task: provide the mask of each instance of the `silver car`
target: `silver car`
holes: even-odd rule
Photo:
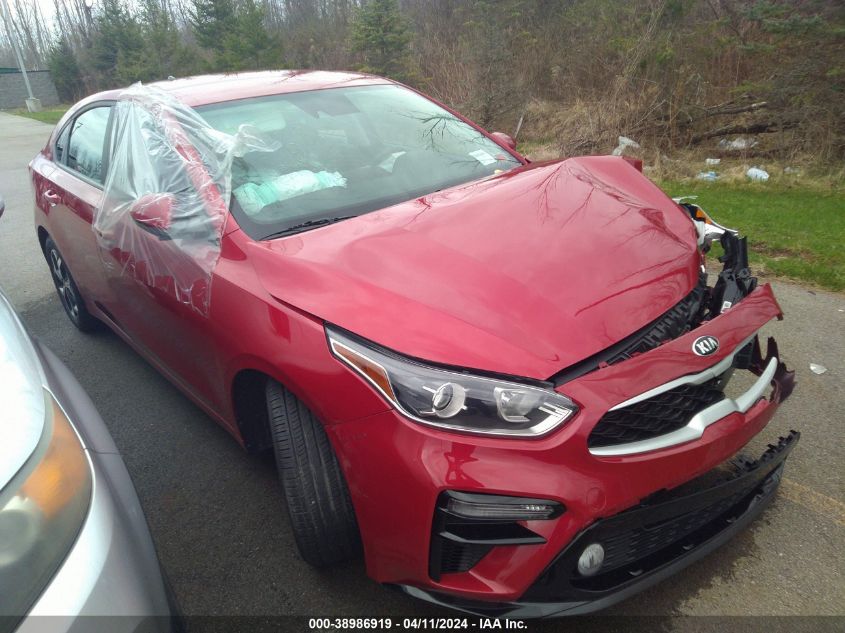
[[[75,378],[54,354],[29,337],[6,297],[0,291],[0,631],[85,631],[103,627],[110,631],[142,629],[168,631],[179,625],[139,501],[125,466],[99,414]],[[123,617],[89,619],[94,615]],[[62,616],[58,618],[32,617],[41,615]]]

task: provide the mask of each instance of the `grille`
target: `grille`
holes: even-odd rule
[[[683,299],[653,322],[610,347],[563,370],[549,379],[558,386],[597,369],[602,365],[617,363],[654,349],[664,342],[675,339],[698,326],[703,321],[709,291],[706,284],[706,275],[702,275],[698,285]]]
[[[599,421],[589,436],[588,447],[610,446],[644,440],[660,436],[686,426],[692,416],[724,398],[721,376],[699,385],[685,384],[638,403],[620,409],[607,412]]]
[[[605,551],[605,559],[602,571],[607,572],[634,563],[647,557],[664,548],[669,544],[678,542],[718,518],[739,503],[750,491],[753,486],[749,487],[719,501],[708,507],[681,516],[654,526],[645,526],[621,533],[604,541]]]
[[[609,364],[617,363],[648,351],[657,347],[662,343],[676,338],[684,334],[700,324],[706,291],[706,283],[700,283],[693,291],[644,330],[623,341],[626,345],[604,360]]]

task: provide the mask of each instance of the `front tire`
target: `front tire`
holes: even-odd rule
[[[276,381],[268,380],[266,388],[267,405],[277,467],[287,501],[288,510],[294,535],[301,557],[314,567],[325,567],[356,558],[361,550],[359,531],[346,481],[323,425],[303,403]]]
[[[87,333],[93,332],[99,329],[101,324],[99,320],[89,313],[84,300],[61,254],[52,238],[47,237],[44,246],[44,251],[54,284],[65,312],[73,324],[81,331]]]

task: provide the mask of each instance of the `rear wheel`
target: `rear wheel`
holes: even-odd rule
[[[278,472],[286,496],[289,515],[299,552],[304,560],[315,567],[325,567],[357,557],[361,548],[358,528],[349,492],[344,476],[322,424],[304,404],[277,382],[268,379],[266,389],[267,405]]]
[[[65,312],[74,325],[82,332],[91,332],[97,330],[101,323],[88,312],[81,294],[61,254],[52,238],[48,237],[44,246],[45,254],[55,286]]]

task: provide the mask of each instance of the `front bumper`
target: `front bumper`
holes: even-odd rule
[[[704,427],[699,438],[643,453],[604,456],[590,453],[589,436],[603,415],[616,405],[684,375],[701,373],[747,343],[769,321],[782,313],[768,286],[761,286],[727,312],[650,351],[571,380],[559,389],[581,407],[578,416],[558,431],[537,439],[508,439],[462,435],[421,426],[391,410],[326,428],[347,478],[364,544],[368,575],[381,583],[409,587],[411,592],[451,596],[453,600],[499,604],[519,603],[562,552],[592,525],[635,507],[658,491],[672,491],[728,461],[762,431],[792,389],[792,374],[779,364],[771,382],[772,393]],[[466,571],[431,575],[430,563],[434,509],[444,490],[550,500],[561,504],[566,511],[552,520],[525,520],[524,526],[543,538],[541,543],[496,546]],[[694,339],[711,334],[722,342],[718,352],[705,358],[690,352]],[[767,358],[754,360],[767,368],[776,351],[773,345]]]
[[[500,603],[468,600],[453,595],[441,594],[406,585],[400,587],[409,595],[442,605],[483,616],[527,618],[583,614],[606,608],[651,586],[705,556],[730,539],[755,519],[772,499],[781,479],[785,459],[800,437],[799,432],[794,431],[770,447],[759,460],[742,464],[735,475],[708,488],[666,500],[657,499],[593,524],[576,537],[541,575],[520,600]],[[587,544],[602,543],[607,551],[602,571],[591,577],[580,576],[577,571],[577,559]]]

